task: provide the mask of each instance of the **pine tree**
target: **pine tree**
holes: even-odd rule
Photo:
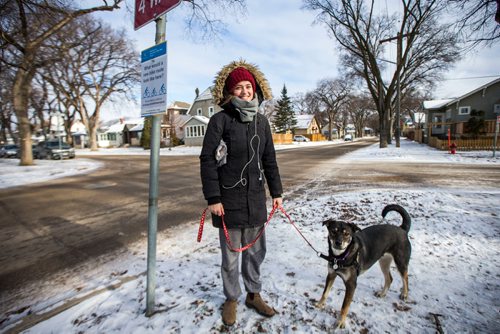
[[[292,108],[291,101],[287,94],[286,84],[284,85],[281,93],[281,97],[278,101],[278,105],[276,109],[277,110],[274,121],[274,125],[278,133],[284,133],[289,130],[293,131],[297,123],[294,112]]]
[[[144,120],[144,124],[141,138],[140,142],[141,146],[145,149],[150,149],[151,134],[152,122],[152,117],[145,117]]]

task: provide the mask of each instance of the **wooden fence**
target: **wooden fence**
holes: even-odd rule
[[[493,150],[493,146],[494,140],[493,138],[481,138],[477,139],[463,139],[451,140],[451,143],[456,143],[456,150],[459,151],[487,150]],[[431,137],[429,140],[429,146],[431,146],[441,150],[449,150],[448,140],[441,140],[435,137]]]
[[[314,142],[315,141],[324,141],[326,140],[325,136],[321,135],[323,134],[316,133],[318,134],[310,134],[306,135],[310,140]]]
[[[293,136],[290,132],[290,134],[272,134],[274,144],[291,144],[293,141]]]
[[[273,140],[274,144],[291,144],[293,141],[293,136],[290,132],[289,134],[273,134]],[[307,135],[303,135],[308,138],[312,141],[324,141],[327,139],[321,134],[305,134]]]

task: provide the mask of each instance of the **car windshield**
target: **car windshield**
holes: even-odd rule
[[[48,141],[46,145],[51,148],[59,148],[59,142],[57,141]],[[61,148],[65,149],[69,149],[70,147],[67,143],[61,142]]]
[[[5,148],[7,150],[16,149],[17,147],[17,145],[6,145]]]

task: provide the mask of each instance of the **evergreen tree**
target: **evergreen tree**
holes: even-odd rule
[[[276,109],[277,110],[274,121],[274,125],[278,133],[284,133],[289,130],[293,131],[297,123],[290,99],[287,94],[286,84],[281,91],[281,98],[277,101],[278,105]]]
[[[141,146],[145,149],[150,149],[151,135],[152,121],[152,117],[145,117],[144,120],[144,124],[141,138],[140,142]]]

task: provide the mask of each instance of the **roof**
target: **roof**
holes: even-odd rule
[[[169,109],[189,109],[191,105],[189,103],[180,101],[174,101],[166,108]]]
[[[208,117],[196,115],[197,116],[192,116],[188,118],[185,122],[180,125],[180,127],[183,127],[187,123],[193,119],[199,121],[199,122],[204,124],[207,125],[209,121],[209,119]]]
[[[457,102],[470,96],[488,87],[497,83],[500,83],[500,78],[498,78],[474,90],[459,97],[454,99],[447,104],[449,105],[456,102]]]
[[[105,132],[106,133],[116,133],[123,132],[126,125],[131,125],[133,126],[144,123],[144,119],[142,118],[136,118],[132,119],[123,119],[120,121],[109,126]]]
[[[211,86],[206,89],[200,94],[195,98],[192,105],[191,104],[187,113],[190,114],[192,109],[196,103],[196,102],[201,101],[209,100],[213,100],[212,90],[213,86]]]
[[[125,124],[120,122],[112,125],[104,132],[107,133],[118,133],[123,131],[124,129]]]
[[[198,101],[207,100],[213,99],[212,90],[213,86],[211,86],[206,89],[200,94],[196,97],[194,101]]]
[[[131,132],[136,132],[143,131],[144,125],[145,124],[138,124],[136,125],[129,130]]]
[[[295,117],[297,121],[296,128],[301,129],[307,129],[310,125],[313,119],[314,119],[314,115],[296,115]]]
[[[445,99],[441,100],[434,100],[424,101],[423,104],[423,108],[427,110],[432,110],[439,109],[445,106],[450,102],[454,100],[452,99]]]
[[[423,108],[427,110],[436,110],[442,108],[442,107],[450,105],[464,99],[481,91],[482,90],[500,82],[500,78],[498,78],[477,88],[457,98],[450,99],[436,100],[424,101],[423,104]]]

